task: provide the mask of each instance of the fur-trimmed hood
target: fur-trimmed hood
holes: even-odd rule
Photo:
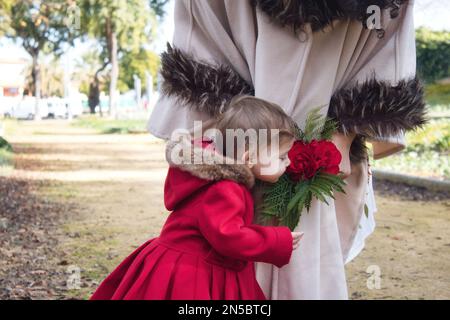
[[[166,159],[170,166],[188,172],[194,176],[204,180],[213,181],[217,181],[227,179],[243,184],[250,189],[255,185],[255,178],[250,168],[244,164],[235,163],[236,161],[223,155],[217,151],[212,140],[203,137],[201,140],[194,140],[182,139],[179,141],[169,140],[166,145]]]
[[[349,19],[361,21],[364,27],[367,27],[366,22],[369,16],[368,7],[373,5],[377,6],[382,10],[386,9],[390,10],[390,15],[392,19],[398,16],[399,9],[402,4],[407,2],[407,0],[252,0],[252,4],[268,15],[274,22],[282,26],[291,26],[296,32],[304,30],[305,24],[310,24],[312,31],[318,31],[332,24],[333,20],[340,20]]]

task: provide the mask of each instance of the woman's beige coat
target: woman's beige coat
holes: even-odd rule
[[[243,93],[251,94],[278,104],[301,126],[307,113],[318,106],[323,106],[323,112],[339,120],[339,129],[343,132],[354,132],[359,135],[352,148],[352,174],[348,179],[347,193],[338,195],[336,201],[328,205],[316,201],[308,214],[304,213],[296,230],[305,231],[300,248],[295,251],[290,264],[282,268],[260,263],[256,264],[258,280],[268,299],[344,299],[348,298],[344,267],[358,230],[368,196],[372,195],[367,159],[363,147],[363,140],[372,141],[375,158],[385,157],[404,148],[404,131],[423,124],[422,90],[416,78],[415,38],[412,13],[413,0],[396,6],[395,1],[380,1],[387,5],[381,12],[379,30],[371,29],[342,10],[329,23],[325,22],[318,26],[310,23],[307,6],[297,25],[277,14],[286,2],[281,0],[257,1],[255,6],[249,0],[177,0],[175,10],[175,35],[172,44],[162,58],[163,94],[155,107],[148,124],[149,131],[158,137],[168,140],[175,129],[192,128],[194,120],[205,120],[223,111],[232,96]],[[315,2],[299,1],[294,8],[321,3],[339,3],[340,1],[323,0]]]

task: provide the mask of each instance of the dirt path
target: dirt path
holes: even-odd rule
[[[431,202],[407,201],[394,196],[377,196],[378,211],[376,215],[377,226],[375,231],[366,242],[366,247],[358,257],[347,265],[347,274],[351,298],[356,299],[450,299],[450,218],[449,214],[450,208],[449,202],[435,200]],[[369,289],[367,283],[373,284],[371,276],[379,271],[381,276],[380,289],[375,288]]]
[[[166,217],[166,213],[161,195],[167,166],[164,160],[163,145],[160,140],[147,135],[100,135],[94,131],[72,127],[63,121],[42,121],[41,123],[23,122],[13,135],[7,137],[17,153],[14,170],[4,170],[0,175],[33,182],[46,181],[38,190],[39,196],[56,203],[69,203],[77,205],[61,221],[58,228],[58,249],[64,256],[54,261],[63,265],[66,272],[66,280],[73,281],[74,289],[68,290],[64,293],[67,298],[87,298],[98,283],[120,260],[139,244],[148,238],[157,235]],[[78,272],[81,276],[80,287],[77,287],[76,276]],[[69,273],[74,271],[74,279]]]
[[[39,123],[25,122],[12,134],[7,137],[17,152],[14,170],[1,170],[2,179],[16,179],[40,185],[32,191],[34,195],[58,206],[69,208],[54,218],[58,223],[49,229],[55,239],[50,246],[54,249],[48,252],[49,257],[47,268],[55,271],[59,278],[56,291],[51,298],[88,298],[98,284],[124,257],[145,240],[158,234],[167,214],[163,204],[163,185],[167,167],[163,155],[164,146],[161,141],[148,135],[102,135],[90,130],[72,127],[64,121],[44,121]],[[367,242],[366,250],[348,266],[348,276],[351,297],[355,299],[376,298],[426,299],[441,298],[450,298],[450,239],[448,230],[450,229],[449,202],[435,201],[431,203],[406,201],[384,196],[378,198],[377,229]],[[369,290],[366,283],[369,276],[366,271],[370,265],[377,265],[381,272],[381,288]],[[52,282],[43,282],[40,287],[57,286]]]

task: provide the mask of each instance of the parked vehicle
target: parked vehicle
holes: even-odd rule
[[[25,96],[20,100],[18,104],[14,106],[9,116],[19,119],[26,119],[31,120],[35,118],[36,100],[34,97]],[[39,103],[39,113],[41,118],[44,118],[48,116],[48,107],[46,101],[41,99]]]
[[[68,116],[68,111],[65,103],[63,99],[56,97],[50,97],[52,98],[45,99],[48,107],[48,118],[67,118]]]
[[[73,117],[77,117],[83,114],[83,100],[84,98],[82,94],[76,94],[64,99],[66,107],[67,106],[68,113]]]
[[[13,117],[13,111],[19,103],[21,98],[17,97],[0,97],[0,116],[2,116],[6,118],[9,118]]]

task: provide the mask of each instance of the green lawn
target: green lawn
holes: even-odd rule
[[[12,148],[11,146],[4,138],[0,137],[0,167],[5,166],[7,166],[11,165],[12,161]]]
[[[84,116],[72,122],[74,126],[75,126],[93,129],[97,131],[102,134],[120,134],[147,133],[146,127],[147,119],[131,120],[114,120],[106,118],[101,118],[97,116]]]
[[[447,111],[449,111],[450,101],[450,84],[430,84],[425,87],[425,93],[427,101],[428,104],[433,107],[434,106],[438,105],[445,106],[447,107]]]
[[[0,167],[6,166],[10,166],[12,163],[12,153],[3,149],[0,149]]]
[[[401,153],[374,162],[374,168],[381,169],[397,172],[427,177],[432,177],[442,179],[450,179],[450,163],[449,159],[450,143],[450,118],[432,119],[424,128],[414,132],[410,132],[406,134],[407,145],[406,149]]]

